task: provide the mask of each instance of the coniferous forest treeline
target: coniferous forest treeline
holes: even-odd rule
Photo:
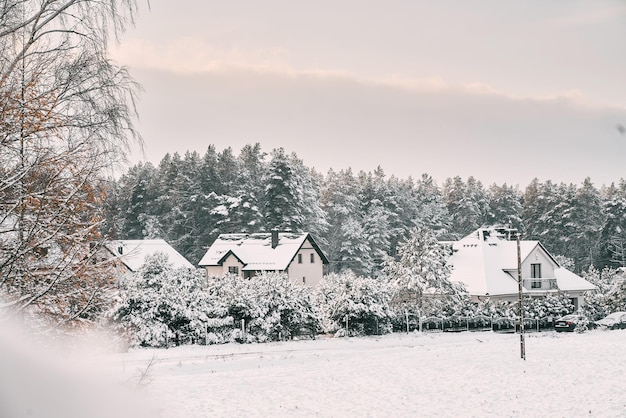
[[[481,226],[505,225],[522,230],[523,238],[540,240],[553,255],[566,257],[558,260],[579,273],[592,265],[598,268],[624,266],[626,262],[626,182],[621,178],[618,183],[596,187],[588,177],[580,184],[567,184],[535,179],[523,189],[506,184],[485,186],[475,178],[448,177],[440,186],[426,173],[418,179],[387,177],[381,167],[373,172],[354,172],[349,168],[322,174],[308,167],[293,153],[289,154],[282,148],[265,153],[258,144],[244,146],[237,155],[229,148],[219,151],[210,145],[204,155],[194,152],[167,154],[156,167],[150,163],[141,163],[132,167],[107,189],[106,232],[115,239],[164,238],[195,265],[219,233],[244,233],[265,232],[274,229],[311,232],[331,261],[330,270],[336,272],[349,269],[360,275],[375,276],[385,255],[395,255],[399,243],[404,241],[412,227],[429,228],[442,240],[459,239]]]

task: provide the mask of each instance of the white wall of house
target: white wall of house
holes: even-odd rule
[[[210,277],[218,277],[229,273],[231,267],[237,267],[237,274],[239,277],[243,277],[243,266],[234,255],[230,254],[226,259],[221,266],[206,266],[207,276]]]
[[[528,256],[522,263],[522,279],[527,279],[532,277],[531,273],[532,271],[532,264],[540,264],[541,268],[541,278],[554,278],[555,276],[554,270],[556,266],[552,260],[541,248],[542,247],[537,246]]]
[[[291,263],[288,268],[288,274],[291,281],[296,284],[305,284],[309,286],[315,286],[321,281],[323,274],[323,262],[319,255],[307,239],[303,244]]]

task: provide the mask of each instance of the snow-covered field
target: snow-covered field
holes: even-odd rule
[[[145,389],[166,417],[301,416],[358,417],[407,416],[546,416],[565,417],[588,416],[626,416],[626,331],[594,331],[582,334],[558,334],[553,332],[526,334],[526,362],[520,359],[519,335],[490,333],[398,334],[372,338],[336,338],[252,345],[192,346],[166,350],[134,350],[119,357],[114,367],[123,368],[129,377],[138,373],[154,357]]]
[[[97,373],[93,364],[88,367],[71,356],[65,357],[90,372],[90,376],[109,382],[113,380],[133,398],[146,398],[140,403],[153,409],[143,416],[182,417],[244,417],[293,416],[356,417],[412,416],[577,417],[583,416],[626,417],[626,331],[594,331],[580,334],[559,334],[552,332],[526,334],[526,362],[520,359],[519,335],[491,333],[418,333],[359,338],[322,338],[315,340],[246,345],[188,346],[171,349],[134,349],[127,353],[101,354],[90,357],[97,360]],[[1,403],[16,396],[1,395],[6,388],[17,390],[10,374],[0,374],[0,413],[8,411]],[[41,397],[31,392],[24,399],[31,413],[23,416],[57,416],[32,413],[46,408],[37,404]],[[117,393],[99,391],[110,405],[118,404]],[[7,356],[1,355],[0,373],[20,362],[7,364]],[[129,388],[137,383],[142,372],[147,372],[137,393]],[[76,416],[121,416],[109,414],[83,414],[77,408]],[[20,373],[21,380],[29,380],[28,374]],[[34,371],[30,379],[41,379]],[[36,390],[25,382],[25,390]],[[69,392],[60,396],[75,399]],[[95,396],[93,391],[85,399]]]

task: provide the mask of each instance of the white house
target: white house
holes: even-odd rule
[[[243,278],[250,278],[262,272],[286,272],[291,282],[313,286],[320,282],[324,272],[324,266],[328,264],[328,260],[310,234],[272,231],[271,233],[241,234],[221,234],[210,247],[198,265],[206,269],[208,277],[220,276],[228,273],[237,275]]]
[[[147,256],[162,253],[167,255],[169,261],[174,268],[195,268],[194,266],[163,239],[151,239],[147,240],[117,240],[105,242],[104,246],[108,252],[116,258],[128,271],[133,272],[137,271],[143,264]]]
[[[453,271],[449,280],[464,283],[473,300],[517,300],[519,291],[518,286],[518,268],[517,243],[510,231],[504,228],[484,228],[476,231],[462,239],[452,243],[452,254],[449,261]],[[582,296],[585,292],[595,290],[595,286],[574,273],[560,266],[554,258],[540,242],[520,240],[522,291],[524,295],[535,296],[543,296],[551,294],[563,294],[568,296],[577,309],[584,303]]]

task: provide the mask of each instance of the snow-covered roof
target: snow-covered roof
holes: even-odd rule
[[[569,291],[596,290],[595,286],[586,280],[572,272],[564,268],[555,269],[555,277],[557,281],[557,285],[560,290]]]
[[[307,239],[319,254],[324,263],[329,263],[326,258],[312,238],[309,233],[298,233],[280,232],[278,236],[277,246],[272,247],[272,233],[242,234],[221,234],[215,241],[201,260],[198,266],[219,266],[231,254],[238,258],[244,266],[243,271],[281,271],[287,268]]]
[[[156,253],[164,253],[174,268],[194,268],[194,266],[163,239],[151,239],[149,240],[121,240],[109,241],[105,243],[105,247],[132,271],[137,271],[143,264],[146,256],[152,255]]]
[[[453,253],[448,262],[453,266],[450,280],[465,284],[467,291],[472,295],[512,295],[518,293],[517,270],[517,243],[500,234],[496,233],[491,229],[476,231],[453,244]],[[593,285],[574,273],[560,266],[538,240],[521,240],[520,245],[520,255],[522,263],[537,249],[542,252],[553,262],[558,289],[566,291],[582,291],[596,289]]]

